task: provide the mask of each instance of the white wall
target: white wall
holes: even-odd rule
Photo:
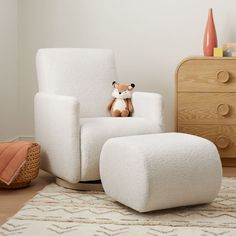
[[[111,48],[115,51],[118,73],[121,81],[136,83],[136,90],[158,92],[164,95],[167,129],[171,131],[174,127],[174,75],[177,64],[186,56],[202,54],[202,40],[209,6],[214,8],[215,20],[220,45],[224,42],[236,42],[236,16],[235,12],[236,4],[235,0],[222,1],[218,0],[206,0],[202,1],[190,0],[103,0],[19,0],[19,23],[20,91],[20,101],[21,121],[20,134],[25,135],[33,135],[33,97],[37,90],[35,68],[35,54],[38,48],[49,47],[82,47]]]
[[[17,71],[17,46],[18,42],[17,37],[17,0],[0,0],[0,64],[0,141],[6,140],[10,140],[18,135],[17,129],[19,117],[17,112],[18,100],[18,94]]]

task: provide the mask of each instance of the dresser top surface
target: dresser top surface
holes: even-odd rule
[[[186,62],[195,61],[221,61],[219,60],[229,61],[236,60],[236,57],[212,57],[196,56],[191,56],[184,58],[177,66],[176,71],[176,75],[180,67],[186,63]]]
[[[235,60],[236,58],[236,57],[217,57],[211,56],[213,57],[198,56],[190,56],[185,58],[181,61],[184,62],[182,61],[195,60]]]

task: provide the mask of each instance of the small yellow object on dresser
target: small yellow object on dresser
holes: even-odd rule
[[[179,132],[187,133],[197,135],[210,140],[215,143],[221,156],[221,159],[224,166],[236,166],[236,58],[228,57],[192,57],[184,60],[180,63],[177,69],[176,74],[176,129]]]
[[[223,48],[214,48],[214,57],[223,57]]]

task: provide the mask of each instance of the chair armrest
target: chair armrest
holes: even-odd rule
[[[80,154],[79,139],[80,135],[79,118],[79,102],[75,97],[65,96],[43,93],[40,92],[35,95],[34,103],[35,113],[35,140],[41,144],[41,168],[59,177],[72,183],[77,183],[80,178]]]
[[[162,120],[163,114],[162,101],[162,97],[160,94],[154,93],[138,92],[134,92],[132,96],[132,101],[134,109],[134,111],[132,115],[134,117],[143,117],[149,119],[158,123],[158,125],[162,126],[163,121]]]

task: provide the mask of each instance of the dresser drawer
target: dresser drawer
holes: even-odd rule
[[[236,124],[235,126],[225,125],[179,125],[178,128],[178,132],[180,132],[192,134],[197,135],[201,137],[203,137],[215,143],[220,153],[221,157],[230,158],[236,158]]]
[[[191,59],[183,61],[177,69],[176,75],[177,83],[177,87],[178,91],[193,92],[236,92],[236,66],[235,59],[226,58],[222,59],[209,59],[198,58],[200,59],[194,58],[196,59]]]
[[[177,109],[178,111],[177,116],[177,120],[178,124],[236,124],[236,113],[235,115],[236,107],[236,93],[177,93]]]

